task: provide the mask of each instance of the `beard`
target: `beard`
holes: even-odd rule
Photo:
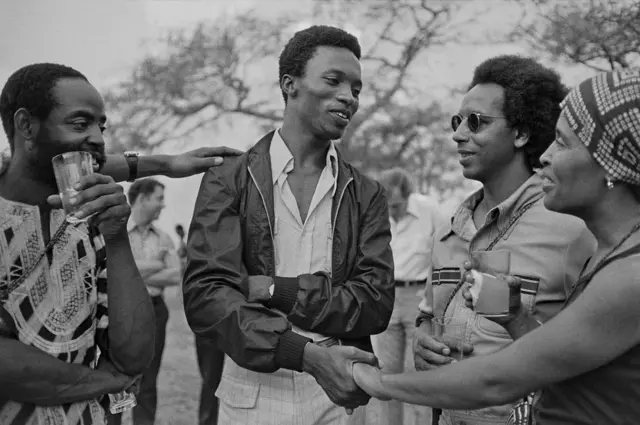
[[[84,140],[66,141],[52,138],[46,133],[36,138],[35,147],[30,153],[28,159],[32,174],[37,180],[57,187],[52,163],[52,159],[59,154],[75,151],[98,152],[101,158],[99,162],[99,169],[103,167],[106,158],[104,146],[97,146]]]

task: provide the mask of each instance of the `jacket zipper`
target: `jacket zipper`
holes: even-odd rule
[[[271,221],[269,216],[269,212],[267,206],[264,196],[261,191],[256,179],[253,174],[250,167],[248,167],[248,170],[251,177],[257,189],[262,201],[265,212],[267,216],[267,220],[269,225],[270,233],[272,240],[273,245],[274,243],[274,250],[275,248],[275,242],[274,233]]]
[[[339,198],[338,203],[334,217],[334,219],[332,227],[332,242],[334,237],[335,231],[335,223],[337,222],[337,218],[341,204],[342,200],[347,188],[349,185],[353,180],[352,176],[346,183],[341,193]]]

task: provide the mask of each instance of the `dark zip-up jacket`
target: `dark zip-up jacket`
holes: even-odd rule
[[[289,278],[275,276],[274,240],[273,236],[274,208],[271,163],[269,153],[273,132],[262,138],[255,146],[238,158],[226,158],[223,165],[211,168],[204,176],[200,188],[189,233],[187,248],[188,257],[183,284],[185,312],[190,326],[195,333],[212,341],[240,366],[258,372],[272,372],[280,368],[301,370],[304,346],[311,340],[292,331],[292,325],[308,331],[339,338],[345,343],[371,352],[370,336],[385,331],[391,316],[394,301],[393,259],[390,244],[391,236],[386,196],[381,186],[344,161],[338,151],[338,185],[332,206],[333,243],[331,276],[321,272]],[[247,302],[248,276],[265,275],[273,277],[276,288],[267,308],[264,304]]]

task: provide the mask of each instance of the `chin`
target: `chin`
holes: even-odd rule
[[[553,195],[548,193],[544,195],[543,202],[546,209],[550,211],[561,213],[569,213],[567,208],[564,207],[561,202],[558,202]]]

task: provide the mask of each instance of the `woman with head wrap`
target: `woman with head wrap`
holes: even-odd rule
[[[519,399],[533,391],[543,390],[533,409],[537,425],[564,424],[636,424],[640,417],[640,258],[640,70],[622,70],[602,74],[585,81],[572,91],[563,102],[554,144],[541,156],[542,169],[538,172],[544,181],[545,203],[548,209],[580,217],[597,239],[597,251],[586,264],[579,280],[568,290],[566,306],[559,314],[543,325],[536,323],[522,306],[516,305],[508,320],[499,321],[516,341],[492,355],[467,359],[429,371],[407,374],[383,375],[373,367],[360,364],[353,365],[356,382],[373,397],[451,409],[469,409],[501,404]],[[512,289],[518,289],[518,279],[508,278]],[[464,292],[468,307],[472,306],[469,290]]]

